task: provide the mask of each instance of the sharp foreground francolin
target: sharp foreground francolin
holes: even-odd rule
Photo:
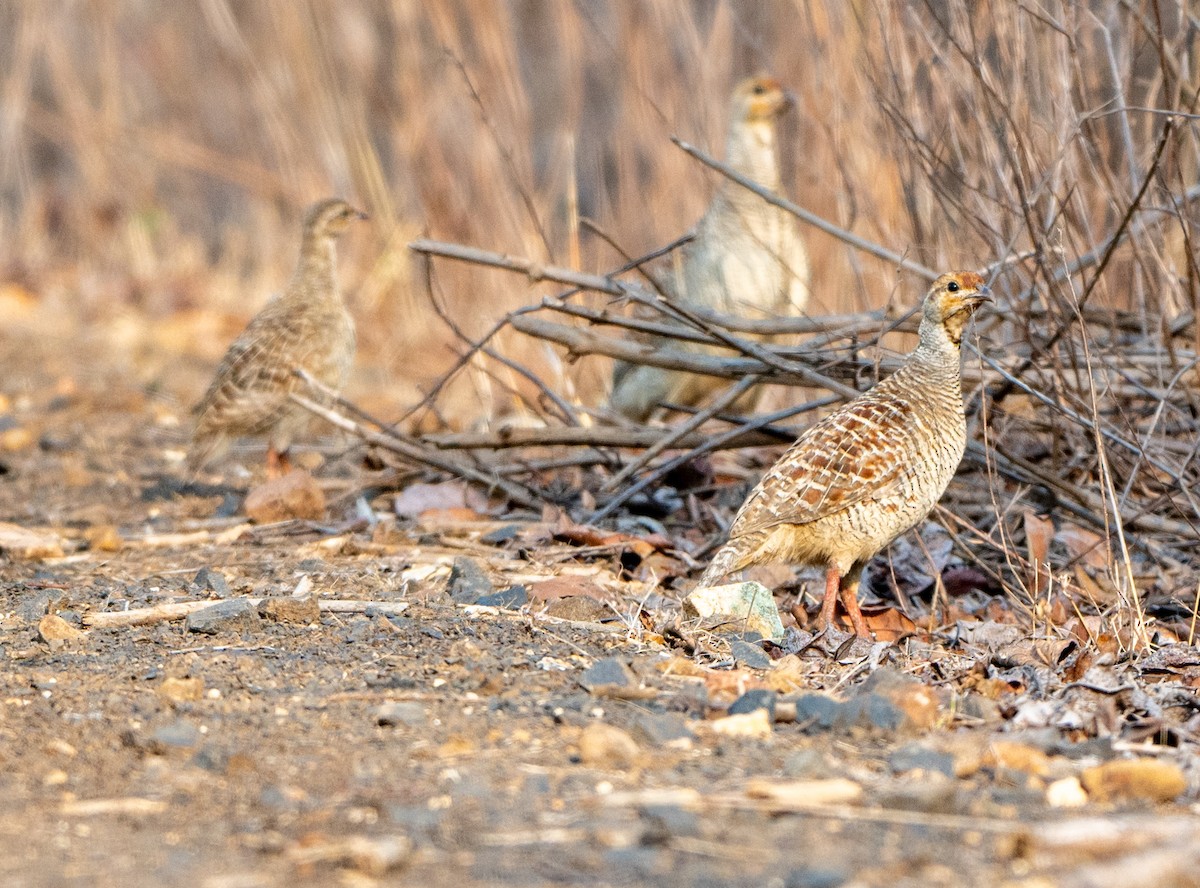
[[[960,375],[960,346],[964,329],[975,310],[991,296],[981,277],[974,272],[955,272],[937,278],[924,301],[918,346],[896,373],[807,429],[753,489],[732,522],[728,542],[718,551],[700,581],[701,586],[712,585],[728,574],[758,564],[777,561],[824,566],[827,583],[818,621],[822,628],[830,625],[839,596],[857,635],[869,635],[856,598],[862,569],[875,554],[926,517],[947,487],[965,451],[966,427]]]
[[[353,220],[367,217],[340,199],[327,199],[312,206],[305,216],[299,263],[284,292],[270,301],[252,320],[227,351],[205,396],[197,406],[198,416],[188,460],[194,472],[221,456],[236,437],[262,436],[268,439],[267,468],[271,476],[288,469],[287,451],[294,437],[305,431],[312,416],[289,399],[290,392],[303,390],[304,382],[293,372],[300,368],[331,389],[341,390],[350,369],[355,349],[354,323],[340,295],[336,277],[336,241]]]
[[[757,319],[801,314],[809,301],[809,263],[795,218],[732,181],[722,180],[707,211],[696,227],[695,238],[679,250],[674,270],[660,283],[668,296],[681,305],[716,313]],[[774,78],[760,77],[741,81],[732,94],[726,161],[733,169],[775,192],[782,190],[776,152],[776,119],[793,104],[789,95]],[[644,422],[660,404],[693,405],[703,400],[726,382],[712,377],[619,362],[614,367],[611,408],[635,421]],[[740,409],[749,409],[757,399],[757,389],[739,402]],[[710,352],[719,350],[672,342],[672,346]]]

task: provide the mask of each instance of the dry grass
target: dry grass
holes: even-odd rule
[[[300,207],[317,197],[340,192],[372,213],[370,232],[348,239],[345,277],[361,320],[362,348],[357,390],[397,413],[454,357],[455,341],[429,308],[423,277],[404,246],[418,233],[595,272],[618,266],[622,257],[583,222],[590,219],[632,255],[677,237],[702,213],[714,177],[668,141],[674,133],[719,156],[728,88],[741,74],[769,69],[795,90],[800,102],[786,134],[785,182],[798,203],[835,223],[935,268],[997,266],[1003,309],[983,330],[982,350],[996,365],[975,368],[994,386],[983,404],[993,441],[1094,497],[1089,508],[1101,520],[1153,513],[1170,522],[1156,543],[1179,555],[1200,518],[1194,498],[1195,362],[1200,329],[1185,316],[1196,309],[1195,214],[1186,197],[1197,181],[1197,29],[1186,4],[1107,0],[1088,4],[824,2],[716,3],[393,2],[152,4],[82,0],[76,4],[14,3],[0,7],[0,266],[10,299],[27,299],[79,329],[105,331],[133,351],[151,337],[211,362],[239,323],[288,272]],[[823,234],[812,232],[816,314],[915,302],[921,284]],[[433,285],[468,334],[478,335],[511,309],[551,290],[499,272],[440,263]],[[514,335],[499,346],[549,375],[570,397],[593,402],[604,385],[603,361],[564,365],[552,348]],[[452,422],[463,426],[511,410],[511,370],[470,373],[442,407]],[[1134,613],[1128,543],[1112,524],[1111,576],[1126,614]],[[1029,487],[993,504],[996,543],[1010,550],[1003,515],[1020,515]],[[167,385],[172,360],[139,364],[148,381]],[[1082,323],[1097,308],[1128,312],[1118,321]]]

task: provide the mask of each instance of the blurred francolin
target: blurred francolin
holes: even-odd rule
[[[808,256],[794,217],[736,183],[723,178],[691,241],[675,254],[676,263],[669,274],[656,276],[664,292],[678,304],[719,314],[758,319],[801,314],[809,300],[810,277]],[[794,102],[774,77],[756,77],[740,82],[732,93],[725,162],[736,171],[775,192],[782,190],[777,150],[777,120]],[[718,378],[621,362],[615,363],[610,408],[637,422],[644,422],[661,404],[696,405],[727,382]],[[665,340],[663,345],[695,351],[721,353],[721,349]],[[759,396],[757,388],[738,401],[737,409],[751,409]]]
[[[226,353],[207,392],[196,407],[197,419],[188,458],[190,469],[197,471],[224,454],[235,439],[242,437],[265,437],[268,443],[267,472],[272,477],[288,471],[288,450],[293,440],[308,430],[312,415],[290,400],[289,393],[309,390],[294,371],[302,369],[329,388],[339,392],[348,377],[355,350],[355,324],[344,303],[336,278],[336,241],[354,220],[368,218],[341,199],[326,199],[311,206],[305,215],[299,261],[289,284],[254,317]]]

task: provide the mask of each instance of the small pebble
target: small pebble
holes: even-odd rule
[[[582,763],[591,767],[606,768],[626,768],[634,764],[640,753],[640,746],[629,733],[615,726],[600,722],[593,722],[584,728],[579,740],[579,755]]]
[[[220,632],[250,630],[257,629],[261,624],[261,620],[251,601],[246,598],[237,598],[217,603],[189,615],[185,621],[185,627],[188,631],[203,634],[216,634]]]

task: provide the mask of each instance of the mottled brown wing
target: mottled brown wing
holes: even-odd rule
[[[898,489],[906,466],[917,454],[908,453],[897,434],[905,425],[904,416],[909,407],[904,400],[873,392],[848,405],[809,428],[760,481],[741,508],[731,529],[731,535],[747,534],[784,524],[805,524],[842,511],[865,500],[883,497]]]
[[[229,348],[199,409],[203,413],[211,413],[216,424],[232,429],[252,430],[255,426],[270,425],[276,412],[286,404],[289,392],[300,387],[292,369],[303,364],[312,348],[304,320],[284,311],[263,311]]]

